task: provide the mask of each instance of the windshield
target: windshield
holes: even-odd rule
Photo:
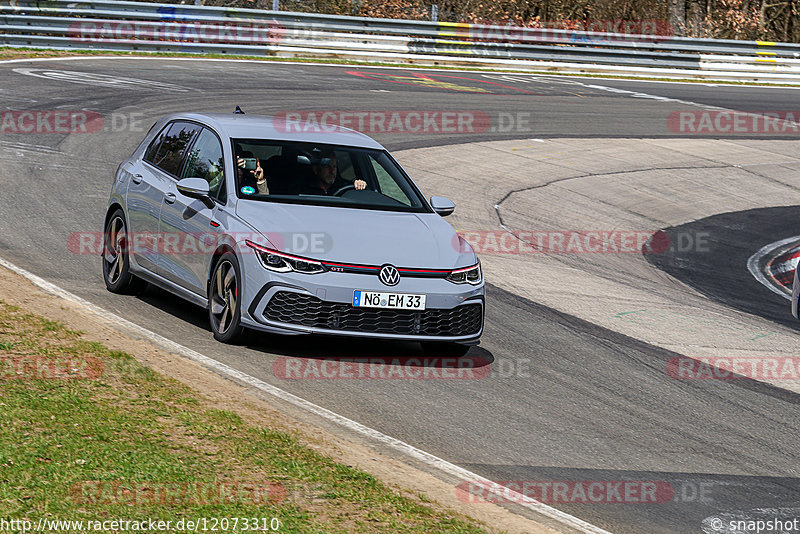
[[[428,211],[420,193],[386,151],[341,146],[254,139],[233,139],[237,173],[236,193],[238,197],[250,200],[339,206],[357,208],[420,212]]]

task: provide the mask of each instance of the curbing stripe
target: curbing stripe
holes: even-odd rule
[[[749,271],[756,279],[756,280],[776,294],[780,295],[788,300],[791,300],[791,295],[786,293],[785,289],[781,289],[775,286],[760,269],[760,265],[764,257],[772,253],[777,249],[791,243],[796,243],[800,241],[800,236],[794,236],[766,245],[760,249],[747,260],[747,267]]]

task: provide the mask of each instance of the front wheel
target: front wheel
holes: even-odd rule
[[[240,271],[237,257],[232,253],[228,252],[221,256],[214,269],[214,273],[211,279],[209,290],[209,318],[214,338],[224,343],[233,343],[240,338],[243,332],[243,328],[240,323],[241,313],[240,297],[241,291]]]
[[[452,342],[435,342],[425,341],[420,343],[426,356],[451,357],[460,357],[466,355],[470,348],[470,346]]]
[[[142,290],[147,283],[130,273],[129,243],[123,210],[118,209],[111,215],[105,229],[102,258],[104,279],[107,289],[111,292],[121,294],[135,293]]]

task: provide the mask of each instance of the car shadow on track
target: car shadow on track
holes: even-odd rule
[[[361,339],[322,335],[292,336],[267,335],[251,331],[246,334],[247,349],[280,355],[273,364],[273,375],[283,379],[301,378],[463,379],[479,379],[489,377],[495,359],[488,350],[475,346],[462,356],[455,356],[434,351],[423,351],[419,343],[381,340]]]

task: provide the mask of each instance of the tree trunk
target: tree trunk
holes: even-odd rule
[[[669,21],[675,36],[686,36],[686,0],[669,0],[669,15],[670,19]]]

